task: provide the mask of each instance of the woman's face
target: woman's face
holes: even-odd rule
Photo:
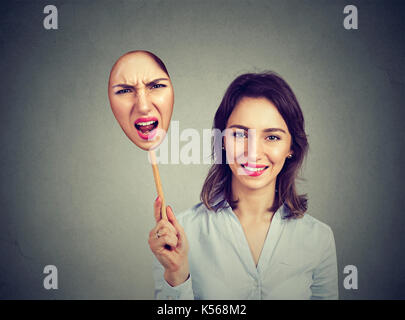
[[[157,146],[163,139],[168,129],[173,110],[174,98],[174,94],[172,84],[169,77],[160,67],[151,56],[145,53],[139,51],[124,55],[116,62],[111,71],[109,80],[108,93],[111,107],[115,117],[128,138],[138,146],[144,150],[148,150]]]
[[[228,119],[224,141],[227,160],[233,175],[232,178],[237,185],[250,189],[259,189],[273,185],[275,186],[276,178],[282,169],[287,157],[292,154],[291,145],[292,139],[287,126],[283,118],[278,111],[274,104],[265,98],[256,98],[244,97],[238,103]]]

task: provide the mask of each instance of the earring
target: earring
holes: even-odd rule
[[[225,150],[224,146],[222,146],[222,150]]]
[[[291,154],[286,157],[290,159],[292,158],[292,154]]]

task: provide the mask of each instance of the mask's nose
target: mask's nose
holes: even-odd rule
[[[142,114],[146,115],[150,112],[152,108],[152,104],[150,100],[150,99],[145,91],[146,90],[139,90],[133,108],[133,110],[138,111],[136,112]]]

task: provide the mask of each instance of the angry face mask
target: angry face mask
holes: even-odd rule
[[[174,101],[174,93],[171,81],[166,68],[162,61],[152,53],[145,51],[132,51],[121,56],[114,65],[110,73],[108,88],[108,94],[111,108],[116,119],[124,132],[130,140],[143,150],[150,150],[156,148],[163,140],[168,130],[173,109]]]

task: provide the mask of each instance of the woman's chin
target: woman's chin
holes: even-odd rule
[[[260,190],[265,188],[268,187],[269,183],[262,182],[256,181],[254,182],[250,182],[245,184],[246,189],[255,190]]]
[[[255,176],[243,175],[239,175],[235,178],[235,173],[233,173],[233,179],[237,179],[236,180],[238,185],[239,186],[243,189],[250,190],[254,190],[258,191],[259,190],[268,188],[271,189],[271,184],[272,186],[273,179],[269,179],[271,178],[267,176]]]
[[[240,187],[243,189],[254,191],[255,190],[260,190],[267,187],[270,183],[269,181],[259,180],[253,180],[252,178],[248,177],[239,177],[238,182],[239,187]]]

